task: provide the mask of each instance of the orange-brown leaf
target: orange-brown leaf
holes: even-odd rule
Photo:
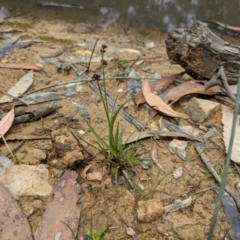
[[[169,106],[159,97],[153,93],[152,92],[150,88],[150,86],[147,80],[144,80],[142,84],[142,88],[143,94],[147,103],[152,107],[157,110],[167,115],[167,116],[185,118],[190,118],[185,114],[176,112]]]
[[[215,86],[205,90],[204,85],[202,85],[198,83],[195,81],[187,81],[173,88],[164,96],[163,101],[167,103],[171,103],[172,104],[179,100],[180,98],[186,95],[192,94],[196,94],[213,95],[217,94],[221,92],[221,90],[219,86]]]
[[[14,113],[14,105],[11,110],[4,116],[0,122],[0,137],[1,137],[9,130],[12,125],[14,118],[15,114]]]
[[[169,76],[168,76],[158,81],[153,85],[151,86],[151,90],[158,95],[159,94],[167,88],[174,80],[176,78],[182,74],[174,74]],[[143,93],[141,90],[136,96],[134,100],[137,106],[141,104],[146,102],[146,101],[143,95]]]
[[[223,23],[216,21],[211,21],[214,23],[222,27],[236,32],[240,32],[240,28],[238,27],[233,26],[229,25],[227,25]]]

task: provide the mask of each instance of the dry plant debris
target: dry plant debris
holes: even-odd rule
[[[27,168],[44,164],[50,178],[45,181],[54,189],[50,195],[49,189],[44,197],[37,194],[21,196],[18,201],[31,226],[31,230],[36,239],[46,239],[63,236],[67,239],[78,239],[86,237],[87,232],[96,232],[102,228],[106,229],[104,235],[107,239],[126,238],[128,234],[133,239],[151,238],[160,239],[167,237],[175,239],[205,239],[212,216],[216,194],[212,191],[205,191],[214,181],[209,178],[209,170],[218,182],[226,152],[220,151],[225,147],[221,138],[221,114],[219,110],[202,123],[194,123],[183,113],[178,101],[186,96],[200,94],[211,100],[213,95],[227,93],[223,83],[218,86],[204,86],[205,81],[185,81],[181,67],[168,64],[165,46],[159,38],[141,46],[134,42],[134,34],[126,35],[109,31],[113,41],[106,40],[104,32],[96,34],[93,29],[80,35],[68,32],[70,42],[61,38],[63,32],[73,26],[66,23],[49,22],[35,23],[33,27],[38,37],[43,30],[49,34],[48,41],[36,40],[19,43],[20,38],[16,32],[8,40],[1,42],[1,70],[4,74],[0,76],[0,85],[7,76],[9,81],[1,85],[0,124],[0,135],[5,137],[18,162],[19,169],[23,168],[22,175]],[[129,91],[136,104],[131,102],[121,110],[116,120],[126,128],[122,140],[130,146],[136,146],[135,154],[141,162],[133,167],[115,169],[106,163],[83,117],[87,118],[105,140],[107,127],[97,85],[90,76],[98,74],[100,86],[102,79],[100,65],[102,60],[99,51],[103,42],[108,45],[106,59],[108,63],[105,70],[106,76],[106,98],[110,106],[116,109],[127,100]],[[188,141],[183,160],[176,154],[169,152],[169,141],[176,138]],[[234,222],[220,222],[225,215],[222,208],[219,218],[215,238],[219,239],[227,233],[231,235],[230,227],[234,228]],[[227,190],[239,206],[239,195],[233,189],[239,178],[232,167]],[[200,160],[204,156],[216,166],[216,171],[211,169],[206,170]],[[6,209],[6,200],[9,195],[1,185],[0,190],[4,199],[0,201],[0,209]],[[125,61],[123,75],[116,77],[116,63]],[[224,78],[224,70],[219,68],[215,76],[218,80],[215,84],[219,85],[219,78]],[[191,126],[200,133],[196,134],[186,131],[181,126]],[[26,228],[17,231],[25,231],[22,236],[29,235],[27,219],[23,217]],[[6,145],[1,141],[1,154],[6,156],[8,152]],[[11,164],[7,167],[1,163],[4,158],[0,158],[0,169],[11,171]],[[208,147],[208,152],[201,148],[195,146],[204,142]],[[205,135],[213,128],[218,129],[217,134]],[[14,211],[20,210],[11,196]],[[15,109],[8,102],[15,100]],[[154,111],[155,117],[151,118],[149,111]],[[141,209],[139,214],[136,210],[136,203]],[[138,84],[132,85],[127,83],[134,80]],[[20,184],[21,177],[17,177],[16,184]],[[224,125],[229,125],[229,114]],[[26,30],[27,35],[33,34],[30,30]],[[224,135],[229,133],[224,126]],[[4,228],[6,234],[11,227]],[[27,140],[19,144],[18,140]],[[4,219],[6,224],[10,219]]]

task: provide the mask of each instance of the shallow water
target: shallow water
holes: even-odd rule
[[[71,8],[66,6],[62,7],[52,6],[48,7],[39,5],[36,1],[30,0],[23,0],[19,1],[13,0],[1,0],[0,7],[0,18],[6,16],[8,11],[10,15],[23,14],[29,14],[29,13],[37,18],[49,19],[54,18],[64,19],[66,21],[71,21],[84,22],[90,24],[97,24],[103,27],[106,27],[111,24],[123,24],[131,27],[135,27],[147,29],[152,29],[166,32],[172,29],[180,27],[189,27],[195,19],[199,19],[220,21],[230,25],[240,26],[240,0],[213,0],[209,1],[191,0],[126,0],[122,1],[102,0],[97,0],[93,1],[87,0],[51,0],[47,3],[73,4],[77,4],[77,6]]]

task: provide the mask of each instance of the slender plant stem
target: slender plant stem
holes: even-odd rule
[[[17,162],[17,160],[14,156],[6,141],[6,140],[3,135],[2,138],[7,148],[13,159],[16,164]]]
[[[223,195],[226,184],[228,172],[228,168],[229,168],[232,151],[234,139],[236,128],[238,112],[239,107],[240,93],[240,68],[239,71],[238,80],[237,97],[234,110],[234,114],[232,124],[231,134],[229,144],[228,152],[225,164],[222,181],[220,186],[220,190],[219,190],[217,199],[212,219],[208,236],[208,240],[211,240],[213,236],[215,225],[216,227],[217,217],[219,212],[221,200]]]
[[[91,62],[93,55],[94,52],[99,39],[96,39],[96,41],[93,48],[90,58],[86,71],[89,72],[90,68]]]

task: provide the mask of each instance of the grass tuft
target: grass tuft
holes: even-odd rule
[[[113,166],[120,168],[139,163],[139,159],[135,156],[136,144],[130,145],[126,144],[126,142],[123,142],[123,137],[124,129],[117,120],[117,118],[121,110],[125,106],[126,102],[119,106],[114,112],[115,106],[110,110],[107,99],[107,94],[105,78],[105,68],[107,64],[106,60],[104,60],[104,54],[106,51],[107,46],[102,44],[101,53],[101,63],[103,83],[103,91],[99,83],[100,75],[96,74],[93,75],[93,78],[97,83],[103,105],[108,125],[108,140],[104,140],[97,132],[93,126],[86,120],[87,123],[90,129],[97,141],[97,143],[105,157],[106,162]],[[115,102],[116,105],[117,98]]]

